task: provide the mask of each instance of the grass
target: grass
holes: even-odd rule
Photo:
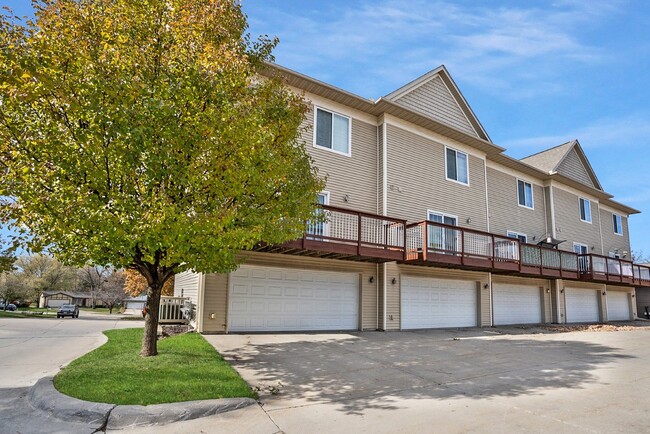
[[[255,394],[239,375],[201,335],[193,333],[171,337],[158,341],[158,356],[144,358],[139,355],[143,328],[104,331],[109,341],[102,346],[72,362],[54,378],[54,386],[62,393],[87,401],[126,405],[146,405],[175,402],[233,397],[246,397],[257,398]]]
[[[9,318],[7,317],[16,318],[24,318],[29,316],[31,315],[26,315],[19,312],[12,312],[8,311],[0,310],[0,318]]]
[[[92,312],[104,314],[109,314],[109,310],[108,308],[100,307],[95,308],[95,309],[87,307],[83,307],[79,309],[82,311]],[[114,308],[112,314],[121,314],[119,308]]]

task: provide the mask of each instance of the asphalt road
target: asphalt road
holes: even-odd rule
[[[108,329],[142,327],[144,322],[120,320],[118,316],[103,315],[80,311],[80,318],[0,318],[0,385],[0,389],[31,386],[42,377],[56,374],[62,366],[106,342],[106,338],[101,332]]]

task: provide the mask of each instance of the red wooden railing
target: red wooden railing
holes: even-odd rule
[[[400,261],[404,259],[406,241],[405,220],[397,219],[326,205],[319,206],[320,221],[308,222],[306,226],[305,235],[300,239],[283,244],[284,247],[320,252],[337,254],[352,257],[359,259]]]

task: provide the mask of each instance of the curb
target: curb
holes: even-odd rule
[[[46,413],[50,416],[60,420],[84,423],[94,426],[102,425],[105,429],[112,428],[116,429],[139,426],[162,425],[175,422],[199,418],[227,412],[257,404],[256,400],[249,398],[230,398],[194,401],[144,406],[136,405],[118,405],[89,402],[70,397],[57,391],[53,385],[53,377],[43,377],[29,391],[28,400],[33,407]]]

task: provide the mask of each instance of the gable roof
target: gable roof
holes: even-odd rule
[[[576,139],[527,157],[521,159],[522,162],[551,175],[559,174],[577,181],[583,184],[601,191],[604,191],[578,140]]]
[[[78,292],[70,291],[43,291],[42,294],[43,296],[47,297],[52,295],[61,294],[65,295],[72,298],[91,298],[91,294],[89,293]]]
[[[460,130],[492,143],[487,133],[459,89],[444,65],[441,65],[385,96],[381,99],[388,100],[446,123]]]

